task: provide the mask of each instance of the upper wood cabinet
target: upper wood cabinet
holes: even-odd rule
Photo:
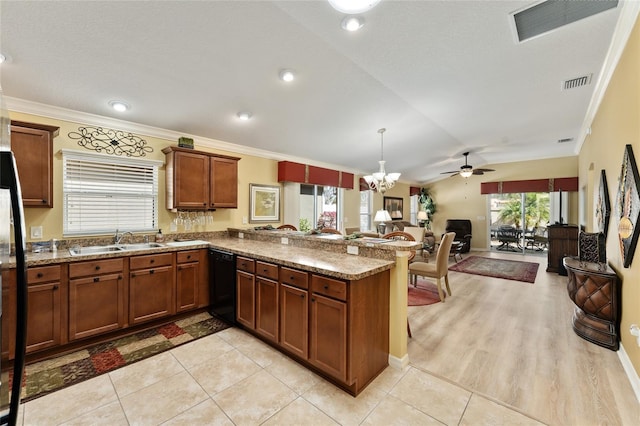
[[[53,207],[53,141],[59,132],[59,127],[15,121],[11,121],[11,148],[14,154],[21,184],[23,203],[24,207]]]
[[[166,156],[166,189],[167,209],[205,210],[219,208],[237,208],[237,163],[240,158],[221,155],[172,146],[162,149]]]

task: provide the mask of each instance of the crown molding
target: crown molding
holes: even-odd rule
[[[174,141],[181,137],[188,137],[193,139],[198,148],[204,147],[216,150],[220,150],[279,161],[288,161],[302,163],[351,173],[364,176],[365,172],[333,164],[320,162],[305,158],[278,153],[227,142],[174,131],[118,119],[98,115],[11,97],[5,95],[4,99],[8,110],[23,113],[59,120],[118,129],[136,134]]]
[[[606,92],[608,86],[626,46],[628,40],[638,20],[638,16],[640,11],[640,2],[636,1],[622,1],[620,7],[622,8],[613,34],[611,43],[598,77],[593,94],[586,112],[575,149],[575,154],[578,155],[586,138],[591,132],[591,126]]]

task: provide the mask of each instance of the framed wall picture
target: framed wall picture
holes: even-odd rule
[[[605,237],[605,241],[607,236],[611,211],[610,201],[605,169],[601,170],[600,180],[596,204],[596,218],[598,229]]]
[[[403,219],[403,198],[395,197],[388,197],[384,196],[383,199],[383,204],[384,210],[387,210],[392,220],[399,220]]]
[[[250,184],[250,198],[249,209],[250,207],[249,223],[280,222],[280,186],[274,186],[255,184]]]
[[[630,144],[626,145],[619,179],[616,200],[616,216],[618,219],[618,236],[624,268],[628,268],[631,264],[640,233],[640,229],[638,226],[640,218],[640,178],[632,148]]]

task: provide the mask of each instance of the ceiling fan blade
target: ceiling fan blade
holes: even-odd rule
[[[484,173],[485,172],[481,169],[473,169],[472,174],[475,175],[483,175]]]
[[[459,173],[459,171],[450,171],[446,172],[441,172],[441,174],[452,174]]]
[[[474,169],[474,171],[477,170],[483,172],[491,172],[495,171],[494,169],[480,168],[476,169]]]

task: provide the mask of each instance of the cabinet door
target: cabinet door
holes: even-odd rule
[[[125,324],[124,293],[124,282],[122,274],[119,273],[69,280],[69,340],[79,339],[123,328]]]
[[[129,319],[131,324],[136,324],[171,315],[175,313],[173,268],[169,266],[151,269],[139,270],[130,273],[129,294]]]
[[[26,352],[28,353],[44,349],[61,344],[61,297],[60,282],[51,282],[28,286],[27,330],[27,343]]]
[[[251,329],[255,329],[255,275],[241,271],[237,271],[236,288],[237,286],[237,322]]]
[[[304,359],[308,358],[308,291],[300,289],[280,283],[280,345],[287,350]]]
[[[342,381],[347,381],[347,303],[332,299],[313,293],[311,297],[310,353],[309,358],[310,362],[327,373]]]
[[[176,304],[177,312],[181,312],[197,308],[198,301],[198,292],[200,271],[199,264],[200,263],[195,262],[191,263],[186,263],[177,265],[176,281]]]
[[[237,208],[237,160],[217,157],[211,157],[210,163],[210,208]]]
[[[14,153],[17,167],[21,182],[23,205],[31,207],[53,207],[52,184],[52,161],[53,135],[51,131],[14,125],[11,128],[11,148]]]
[[[2,360],[10,359],[14,359],[15,355],[16,321],[17,310],[16,301],[16,269],[6,269],[1,271],[2,281],[2,304],[1,327],[2,349]]]
[[[174,152],[174,205],[175,208],[194,209],[206,210],[209,204],[209,183],[208,179],[210,172],[210,168],[209,157],[204,155],[184,152]]]
[[[256,331],[271,341],[278,342],[278,311],[279,300],[278,293],[278,282],[261,277],[256,277]]]

